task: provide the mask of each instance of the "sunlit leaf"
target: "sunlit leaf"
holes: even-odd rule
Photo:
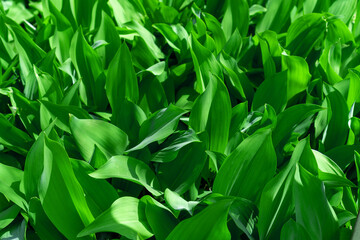
[[[125,236],[130,239],[146,239],[154,235],[150,232],[150,228],[146,221],[144,209],[138,199],[131,197],[122,197],[115,201],[111,206],[111,207],[104,212],[78,234],[78,237],[82,237],[98,232],[115,232]]]
[[[243,141],[228,157],[220,169],[215,179],[214,186],[214,192],[218,192],[225,195],[237,196],[249,199],[254,201],[259,198],[259,192],[261,192],[267,181],[271,179],[274,176],[276,167],[276,157],[271,138],[271,129],[261,129]]]

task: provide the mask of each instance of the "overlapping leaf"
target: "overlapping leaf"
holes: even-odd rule
[[[7,0],[0,2],[0,239],[290,239],[356,239],[359,231],[358,208],[359,195],[360,107],[359,87],[360,5],[356,0],[255,1],[215,0],[98,0],[52,0],[30,1]]]

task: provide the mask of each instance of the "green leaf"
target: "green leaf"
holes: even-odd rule
[[[39,188],[41,176],[44,168],[44,163],[43,159],[45,158],[44,145],[44,134],[41,134],[37,140],[32,146],[27,155],[24,168],[24,176],[23,178],[25,195],[27,200],[29,200],[33,197],[39,197]]]
[[[218,172],[218,165],[220,165],[225,161],[226,157],[226,155],[221,153],[209,151],[206,151],[206,153],[209,157],[209,170],[212,172]]]
[[[282,55],[282,70],[287,70],[287,97],[288,101],[290,99],[297,94],[305,90],[307,87],[311,78],[311,74],[309,72],[309,67],[307,63],[303,58],[295,56],[290,56]]]
[[[26,212],[28,208],[28,204],[25,200],[22,192],[21,191],[20,181],[22,180],[23,176],[23,171],[20,170],[16,168],[5,165],[0,163],[0,175],[3,176],[0,180],[0,196],[5,196],[5,198],[9,200],[19,207],[23,209]]]
[[[336,216],[325,195],[323,184],[320,180],[304,169],[301,165],[297,165],[296,169],[294,189],[295,205],[296,221],[300,224],[308,231],[312,239],[332,239],[337,236],[338,225]],[[310,202],[313,204],[308,204]]]
[[[222,74],[221,67],[219,63],[216,59],[212,52],[208,49],[200,44],[198,40],[193,36],[191,36],[191,55],[193,60],[195,73],[196,73],[196,77],[195,90],[199,93],[203,93],[207,87],[213,76],[214,75],[222,79]]]
[[[254,203],[246,199],[242,198],[234,198],[234,201],[230,208],[229,213],[230,217],[231,217],[235,224],[240,230],[246,234],[249,239],[254,239],[256,232],[255,228],[255,224],[258,213],[257,209]]]
[[[139,87],[140,91],[140,98],[139,105],[144,111],[147,115],[149,115],[158,111],[163,108],[168,107],[169,105],[165,90],[162,84],[159,80],[158,78],[150,76],[146,77],[144,77],[141,82]]]
[[[174,8],[163,3],[164,2],[150,1],[144,1],[143,4],[149,18],[150,18],[151,22],[163,22],[169,24],[173,23],[174,21],[178,19],[178,11]]]
[[[41,240],[56,239],[221,239],[350,239],[357,230],[355,218],[358,214],[360,167],[360,73],[360,4],[354,0],[227,0],[223,1],[213,0],[42,0],[0,0],[0,238]]]
[[[160,240],[165,240],[166,238],[179,222],[168,208],[163,205],[149,196],[145,196],[139,201],[145,202],[146,205],[145,210],[146,217],[147,221],[149,224],[155,237]]]
[[[238,29],[237,28],[226,43],[223,50],[229,55],[235,59],[237,59],[238,60],[240,55],[243,43],[242,40],[241,36]]]
[[[156,59],[160,59],[164,58],[164,55],[160,48],[157,45],[155,40],[156,40],[155,36],[148,30],[137,22],[133,21],[125,23],[125,26],[132,29],[136,31],[139,35],[145,42],[147,46],[152,54]]]
[[[161,62],[155,64],[146,69],[141,71],[136,74],[139,74],[150,73],[155,76],[159,76],[160,77],[162,82],[164,81],[163,77],[168,75],[167,74],[165,71],[167,70],[166,67],[166,63],[165,61],[161,61]]]
[[[212,36],[214,40],[216,47],[216,52],[219,53],[223,49],[226,42],[226,38],[223,30],[220,23],[219,22],[215,17],[207,13],[204,13],[204,19],[208,29],[212,32]],[[237,30],[236,30],[237,32],[239,31]]]
[[[356,215],[352,214],[354,213],[348,212],[350,211],[335,209],[337,210],[337,214],[339,225],[340,227],[344,225],[350,221],[354,219],[356,219]]]
[[[327,29],[328,33],[326,36],[326,40],[330,41],[330,43],[335,43],[339,41],[342,45],[343,44],[351,42],[355,42],[353,36],[348,27],[344,22],[339,19],[330,17],[328,22],[329,22],[328,27]]]
[[[80,27],[72,38],[70,49],[70,57],[79,76],[81,77],[82,81],[80,84],[80,95],[81,99],[86,105],[90,107],[94,107],[97,109],[103,109],[106,105],[106,98],[104,86],[105,86],[105,77],[103,72],[102,65],[99,57],[97,54],[86,41],[83,35],[82,29]]]
[[[0,231],[0,238],[3,239],[14,239],[25,240],[26,228],[27,224],[25,219],[17,219],[19,220],[15,221],[5,228]]]
[[[171,47],[177,52],[183,54],[188,48],[188,44],[187,40],[189,36],[185,28],[181,25],[180,24],[170,25],[163,23],[157,23],[152,26],[162,34],[169,45]]]
[[[275,74],[268,78],[264,80],[264,82],[260,85],[255,93],[252,105],[252,109],[255,110],[264,105],[264,104],[268,104],[272,106],[278,114],[284,110],[287,103],[288,96],[287,93],[287,75],[288,77],[287,70],[279,73]]]
[[[103,152],[95,145],[94,152],[89,163],[92,167],[96,169],[98,168],[107,162],[107,158]]]
[[[355,39],[356,44],[357,43],[359,42],[360,32],[360,6],[358,3],[356,9],[355,15],[356,13],[356,16],[353,29],[352,28],[353,35]]]
[[[177,210],[179,211],[184,210],[188,211],[190,215],[193,215],[194,209],[198,204],[198,202],[194,201],[187,201],[184,199],[177,193],[167,188],[164,193],[164,198],[166,202],[172,209]]]
[[[251,98],[253,94],[253,91],[249,81],[244,73],[238,68],[237,63],[236,61],[225,53],[220,54],[220,61],[227,74],[229,77],[228,86],[229,90],[233,95],[239,99],[245,99],[246,97]],[[243,88],[244,85],[245,91]]]
[[[39,69],[34,66],[34,71],[36,79],[38,83],[39,91],[39,95],[41,99],[45,99],[51,102],[56,103],[60,102],[63,97],[63,94],[60,85],[50,74],[43,72]]]
[[[348,133],[348,117],[349,111],[346,102],[344,98],[338,90],[329,86],[325,86],[324,90],[327,95],[326,96],[328,103],[328,114],[329,122],[326,130],[324,134],[323,141],[325,148],[327,151],[334,147],[342,145],[345,143]]]
[[[213,189],[214,192],[217,192],[227,196],[236,196],[245,198],[250,200],[255,201],[259,198],[259,194],[262,190],[266,183],[268,181],[275,175],[276,165],[276,157],[271,138],[271,129],[261,129],[256,132],[244,140],[226,159],[215,178]]]
[[[139,132],[140,128],[140,126],[146,119],[146,115],[142,109],[137,105],[134,103],[127,100],[124,100],[117,103],[116,102],[117,108],[116,112],[113,111],[113,113],[111,117],[111,122],[122,130],[128,135],[130,142],[136,142],[138,139]]]
[[[216,77],[212,77],[204,93],[199,96],[196,100],[190,114],[189,121],[189,125],[197,132],[207,131],[209,135],[209,150],[218,152],[223,153],[225,150],[227,144],[231,119],[231,105],[230,101],[229,94],[226,87],[222,81]]]
[[[178,124],[179,120],[182,115],[186,113],[183,109],[179,108],[174,105],[170,104],[168,107],[161,110],[151,115],[147,120],[143,122],[140,128],[139,137],[141,142],[134,147],[128,150],[128,152],[144,148],[152,142],[159,141],[166,138],[174,132]]]
[[[329,13],[331,13],[337,16],[339,16],[342,21],[347,24],[351,19],[355,11],[354,10],[356,9],[357,1],[353,0],[349,1],[341,0],[335,0],[331,5],[329,9]]]
[[[134,158],[125,156],[115,156],[111,158],[103,165],[97,170],[90,174],[91,177],[99,179],[114,178],[119,178],[127,180],[134,182],[143,186],[150,192],[156,196],[161,195],[159,183],[154,173],[150,168],[150,167],[143,162]]]
[[[163,61],[160,62],[155,64],[148,68],[137,73],[139,76],[139,74],[147,72],[153,74],[155,76],[161,76],[164,72],[166,67],[166,63]]]
[[[48,239],[50,238],[56,240],[64,240],[66,239],[56,228],[49,219],[44,211],[40,201],[39,198],[34,197],[30,199],[29,204],[29,216],[31,225],[35,230],[38,236],[42,239]]]
[[[0,212],[0,229],[3,229],[11,223],[16,217],[19,213],[20,212],[20,208],[16,205],[15,204]]]
[[[315,13],[310,13],[312,14],[307,14],[295,20],[290,26],[287,33],[286,40],[287,49],[291,51],[291,55],[295,55],[303,57],[307,57],[317,42],[321,38],[324,33],[326,29],[326,22],[323,14]]]
[[[318,174],[319,179],[329,186],[336,187],[356,187],[356,185],[349,180],[344,177],[339,176],[329,173],[323,172],[319,172],[319,176]]]
[[[78,237],[86,236],[94,233],[101,232],[114,232],[122,235],[129,239],[145,239],[149,238],[154,235],[150,232],[150,228],[147,223],[146,220],[143,207],[138,199],[131,197],[122,197],[115,201],[111,206],[111,207],[104,212],[99,216],[91,223],[82,230],[78,235]]]
[[[259,210],[259,219],[258,226],[260,239],[265,239],[280,238],[280,231],[284,223],[289,220],[295,208],[293,194],[292,192],[294,175],[295,175],[296,163],[300,162],[310,162],[315,160],[310,148],[309,140],[308,138],[299,142],[296,147],[289,162],[280,173],[270,180],[265,186],[261,196]]]
[[[313,150],[314,155],[316,160],[319,172],[319,179],[326,183],[326,184],[334,186],[346,186],[355,187],[355,186],[351,181],[347,179],[345,174],[344,173],[341,169],[335,162],[325,155],[315,150]]]
[[[119,13],[114,15],[116,21],[119,26],[121,27],[126,23],[132,21],[141,22],[144,18],[145,14],[145,10],[142,5],[140,1],[136,0],[130,1],[126,1],[126,2],[118,0],[109,0],[109,4],[112,8],[114,12]]]
[[[0,93],[8,96],[10,99],[11,104],[13,108],[17,110],[16,112],[25,128],[30,135],[33,136],[37,136],[41,129],[40,128],[40,124],[39,118],[40,120],[39,111],[39,106],[38,102],[32,101],[30,100],[26,97],[17,89],[13,87],[9,88],[0,90]]]
[[[166,240],[187,239],[211,240],[220,239],[228,240],[232,238],[227,227],[227,217],[228,213],[232,200],[226,199],[213,204],[209,206],[199,213],[194,216],[179,223],[175,228],[170,234]]]
[[[22,82],[26,87],[24,91],[25,96],[28,97],[33,98],[35,94],[35,89],[36,83],[33,77],[33,65],[42,59],[46,54],[31,38],[20,26],[10,19],[5,17],[1,16],[6,25],[12,34],[14,38],[14,43],[16,50],[19,55],[20,71]]]
[[[284,26],[289,20],[290,16],[291,16],[290,13],[292,9],[296,3],[296,1],[290,0],[273,0],[268,2],[267,7],[266,5],[267,10],[265,14],[258,24],[256,26],[256,31],[258,32],[262,32],[266,30],[271,30],[280,33]]]
[[[39,196],[42,206],[46,214],[57,229],[68,239],[75,239],[78,232],[91,222],[94,218],[89,209],[85,199],[83,190],[76,178],[65,149],[58,143],[49,139],[44,133],[42,133],[31,150],[32,153],[29,157],[25,171],[26,176],[24,176],[27,184],[33,184],[24,187],[29,197],[35,194]],[[37,166],[42,166],[42,170],[30,171]]]
[[[33,16],[32,12],[31,12],[27,9],[23,3],[19,2],[14,2],[9,6],[8,11],[6,15],[10,18],[15,21],[19,24],[23,23],[23,22],[28,20],[32,18]]]
[[[0,163],[0,172],[1,176],[3,176],[2,180],[6,185],[10,186],[16,182],[18,182],[22,180],[23,176],[23,171],[14,167],[13,167]]]
[[[356,170],[357,180],[357,184],[358,188],[360,185],[360,154],[356,151],[354,151],[354,159]],[[358,189],[357,193],[359,194],[360,191],[359,187]]]
[[[226,1],[208,0],[206,6],[206,11],[210,13],[216,17],[220,17],[220,15],[224,13],[225,9],[225,5]]]
[[[71,40],[74,34],[70,21],[54,6],[53,1],[49,0],[45,0],[47,1],[43,1],[43,5],[48,5],[46,6],[48,9],[50,14],[54,21],[56,30],[55,29],[54,34],[50,39],[50,45],[51,47],[56,49],[56,55],[58,59],[62,64],[64,62],[71,56],[69,55]]]
[[[124,42],[120,47],[113,59],[109,65],[106,82],[106,92],[114,115],[116,115],[119,110],[119,103],[125,99],[129,100],[135,103],[137,102],[139,97],[139,93],[137,81],[131,58],[130,52],[126,44]]]
[[[230,129],[229,138],[235,134],[236,132],[240,130],[242,124],[246,118],[248,114],[248,102],[244,102],[238,104],[232,108],[232,116],[231,120]]]
[[[227,0],[226,3],[225,11],[222,22],[222,27],[223,27],[226,38],[229,39],[236,29],[238,30],[241,36],[246,36],[248,31],[249,21],[249,9],[248,2],[245,0],[235,1],[237,0]]]
[[[26,154],[27,152],[30,148],[33,140],[26,133],[15,127],[5,118],[5,116],[0,113],[0,125],[2,126],[0,129],[0,144],[2,144],[8,148],[18,153],[22,154]]]
[[[271,78],[276,72],[276,67],[272,52],[271,51],[271,46],[275,43],[276,45],[277,41],[277,37],[275,33],[270,31],[267,31],[263,33],[258,35],[257,34],[259,41],[261,50],[262,60],[264,71],[264,75],[265,79]]]
[[[273,140],[274,146],[277,146],[282,140],[288,136],[290,136],[290,133],[294,130],[296,126],[302,122],[304,120],[319,111],[324,110],[325,109],[320,106],[312,104],[300,104],[290,107],[278,115],[278,118],[276,127],[273,132]]]
[[[131,50],[132,58],[134,65],[140,69],[146,69],[155,64],[159,62],[159,60],[155,58],[146,43],[144,39],[140,37],[135,35],[133,41],[134,44]],[[133,31],[135,30],[130,30]]]
[[[55,104],[47,101],[40,101],[40,102],[53,119],[58,119],[55,123],[59,128],[65,131],[70,133],[70,129],[69,120],[70,119],[69,114],[73,115],[78,118],[83,119],[91,119],[91,116],[84,109],[74,106],[67,106],[59,104]]]
[[[347,103],[348,109],[350,109],[352,105],[352,104],[360,102],[360,97],[358,93],[360,90],[360,72],[354,69],[350,69],[348,74],[347,76],[349,77],[350,81],[349,86],[349,90],[347,98]]]
[[[320,58],[320,64],[324,71],[327,78],[327,81],[332,85],[341,81],[342,81],[342,79],[339,75],[340,66],[341,62],[341,42],[337,42],[325,48]]]
[[[28,204],[24,198],[23,194],[22,194],[18,188],[19,184],[19,182],[16,182],[12,184],[14,186],[9,186],[7,183],[2,180],[0,180],[0,194],[4,195],[6,198],[7,199],[12,202],[23,210],[26,211],[28,210]]]
[[[305,228],[303,226],[296,222],[292,219],[290,219],[283,227],[281,231],[281,240],[309,240],[311,239],[309,234]]]
[[[326,152],[325,154],[337,164],[341,169],[345,169],[350,163],[352,163],[354,155],[354,151],[360,151],[360,145],[356,144],[352,145],[344,145],[337,147],[334,148]]]
[[[169,162],[175,159],[181,149],[190,144],[196,142],[200,142],[200,141],[195,133],[192,129],[186,131],[181,134],[177,135],[173,134],[178,138],[173,139],[173,140],[167,147],[163,148],[159,151],[153,155],[151,161],[156,162]]]
[[[94,37],[94,41],[98,41],[102,40],[107,42],[108,44],[101,48],[97,49],[96,50],[96,51],[104,64],[106,68],[112,60],[115,55],[121,44],[121,42],[120,38],[113,21],[108,14],[103,11],[101,13],[101,23],[99,29]]]
[[[86,161],[90,161],[92,155],[94,151],[95,145],[105,154],[107,158],[117,155],[121,155],[125,150],[128,145],[128,138],[126,134],[121,130],[115,126],[107,122],[101,120],[89,119],[79,119],[71,115],[70,120],[70,128],[81,154]]]
[[[202,171],[204,167],[206,159],[206,155],[205,150],[203,144],[198,142],[194,142],[182,148],[179,152],[177,156],[173,161],[161,164],[158,168],[158,176],[161,184],[164,188],[168,188],[180,194],[182,194],[189,190],[192,184],[194,184],[197,179]]]
[[[94,171],[94,170],[89,164],[84,161],[78,160],[71,160],[72,167],[74,171],[76,177],[84,191],[86,201],[87,200],[89,207],[95,217],[109,208],[111,205],[119,196],[115,189],[111,184],[104,180],[99,179],[95,179],[89,176],[90,173]]]

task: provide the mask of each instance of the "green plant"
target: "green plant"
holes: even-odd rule
[[[360,227],[358,223],[360,170],[360,54],[360,4],[355,0],[307,0],[303,1],[281,0],[185,0],[44,0],[40,1],[4,0],[0,2],[0,239],[7,239],[241,239],[360,239]]]

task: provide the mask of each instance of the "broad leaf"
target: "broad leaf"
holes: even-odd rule
[[[295,55],[305,57],[309,54],[312,49],[325,32],[326,28],[326,22],[323,14],[316,13],[307,14],[299,18],[292,23],[289,28],[286,38],[287,49],[290,49],[291,55]]]
[[[94,151],[95,145],[105,154],[107,158],[117,155],[121,155],[125,150],[128,144],[128,138],[126,134],[121,130],[115,126],[111,124],[101,120],[89,119],[79,119],[71,115],[70,120],[70,128],[73,135],[80,151],[80,152],[86,161],[89,161]]]
[[[241,35],[242,36],[246,36],[247,34],[249,22],[249,9],[248,2],[244,0],[237,1],[233,0],[230,0],[226,1],[226,8],[223,19],[222,24],[223,30],[228,40],[233,33],[236,29],[237,29]]]
[[[231,117],[231,105],[228,92],[224,84],[221,80],[216,77],[213,77],[207,87],[204,93],[199,96],[196,100],[190,114],[189,124],[196,132],[200,132],[205,131],[209,134],[209,150],[215,151],[223,153],[226,147],[227,141],[228,140]]]
[[[276,156],[271,138],[271,129],[260,129],[252,135],[245,139],[227,158],[221,167],[215,179],[213,189],[216,192],[226,195],[242,197],[254,201],[259,199],[259,194],[267,182],[275,175],[276,165]]]
[[[111,106],[113,110],[113,114],[117,114],[119,107],[119,103],[125,99],[129,100],[135,103],[137,102],[139,97],[139,93],[137,81],[134,69],[132,63],[130,52],[126,44],[121,44],[119,49],[111,62],[110,62],[107,74],[106,85],[106,92]]]
[[[173,161],[161,164],[158,168],[158,174],[160,182],[164,188],[168,188],[180,194],[185,193],[195,182],[199,176],[204,167],[206,158],[205,150],[203,144],[204,143],[194,142],[181,149],[176,157]]]
[[[263,83],[259,86],[254,96],[252,107],[254,111],[265,104],[270,104],[275,110],[278,114],[279,113],[284,110],[287,102],[288,97],[287,90],[288,86],[287,85],[287,71],[282,71],[284,72],[278,73],[273,75],[267,79],[265,79]]]
[[[189,239],[193,238],[201,240],[209,240],[222,239],[227,240],[231,239],[230,233],[227,227],[227,217],[228,213],[232,200],[228,199],[220,201],[209,206],[198,214],[188,219],[183,221],[177,225],[175,229],[171,232],[167,239],[167,240],[182,239]]]
[[[294,190],[296,219],[298,223],[304,227],[310,235],[312,239],[333,239],[337,234],[338,225],[336,216],[325,195],[323,183],[300,165],[297,165],[296,169],[295,178]]]
[[[146,221],[144,210],[139,200],[135,198],[131,197],[122,197],[115,201],[111,206],[111,207],[104,212],[78,234],[78,237],[86,236],[94,233],[101,232],[113,232],[118,233],[124,236],[129,239],[145,239],[149,238],[153,235],[150,231],[150,227],[148,225]]]
[[[175,130],[181,116],[187,112],[171,104],[168,108],[163,109],[155,113],[142,123],[139,134],[140,142],[139,144],[127,151],[132,151],[144,148],[149,144],[153,142],[161,140],[167,137],[172,134]]]
[[[90,176],[100,179],[113,178],[119,178],[128,180],[134,182],[143,186],[150,192],[156,196],[160,195],[161,193],[159,190],[160,186],[156,176],[149,166],[143,162],[134,158],[125,156],[115,156],[110,159],[96,171],[90,174]]]
[[[58,143],[49,139],[43,132],[31,150],[32,154],[29,158],[25,170],[26,176],[23,177],[28,181],[25,183],[32,185],[24,186],[28,196],[38,195],[44,211],[54,225],[63,235],[69,239],[75,239],[78,232],[91,222],[94,218],[89,209],[84,196],[84,192],[81,186],[77,180],[73,171],[70,161],[64,148]],[[42,166],[42,170],[31,172],[35,166]]]
[[[296,163],[301,162],[309,162],[310,165],[316,163],[311,151],[308,138],[298,143],[289,162],[283,170],[266,184],[262,193],[259,208],[259,222],[258,224],[260,239],[275,238],[279,238],[281,229],[284,223],[289,220],[295,208],[293,195],[292,191],[294,178],[296,167]]]

